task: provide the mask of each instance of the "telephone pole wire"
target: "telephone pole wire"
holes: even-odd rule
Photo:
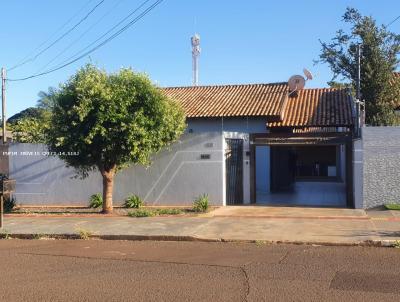
[[[2,140],[3,144],[6,144],[7,143],[6,132],[6,112],[5,114],[6,108],[6,70],[4,67],[1,69],[2,87],[2,125],[3,123],[2,132],[2,136],[3,136]]]

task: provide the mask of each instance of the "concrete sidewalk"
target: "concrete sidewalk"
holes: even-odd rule
[[[319,210],[326,215],[311,215],[310,212],[299,217],[299,208],[294,209],[298,214],[290,216],[287,207],[285,216],[276,214],[266,217],[254,210],[251,215],[244,211],[241,216],[232,212],[230,217],[226,211],[233,211],[227,207],[213,212],[200,217],[158,217],[142,218],[97,216],[93,217],[81,217],[77,216],[69,217],[49,217],[41,216],[35,217],[6,215],[3,232],[12,235],[17,236],[38,234],[43,235],[51,235],[76,236],[80,230],[88,231],[96,237],[114,239],[143,239],[166,240],[194,240],[217,241],[260,241],[317,244],[364,244],[387,245],[393,244],[395,240],[400,240],[400,220],[397,214],[393,214],[389,211],[368,213],[358,210],[350,210],[339,215],[335,212],[318,209],[313,212],[316,214]]]

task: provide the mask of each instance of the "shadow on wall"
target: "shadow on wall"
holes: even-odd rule
[[[178,142],[153,157],[153,161],[151,167],[132,166],[119,172],[116,177],[114,187],[114,200],[116,205],[121,204],[129,194],[139,194],[148,204],[171,205],[189,205],[197,195],[207,193],[214,204],[222,204],[223,193],[222,174],[223,166],[222,133],[215,132],[211,133],[184,134]],[[10,175],[17,180],[16,196],[18,204],[53,205],[87,205],[89,197],[93,194],[102,191],[102,180],[99,172],[91,172],[84,180],[73,178],[75,174],[73,168],[67,168],[63,161],[55,157],[49,157],[40,154],[47,149],[43,145],[31,144],[12,144],[9,150],[18,154],[28,151],[41,155],[22,155],[10,156]]]

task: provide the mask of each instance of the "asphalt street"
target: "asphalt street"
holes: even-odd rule
[[[0,301],[7,301],[345,301],[400,301],[400,249],[388,248],[315,246],[297,245],[279,245],[231,243],[128,241],[74,240],[14,240],[0,240]]]

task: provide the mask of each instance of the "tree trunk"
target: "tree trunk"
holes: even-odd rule
[[[113,202],[112,198],[113,192],[113,184],[115,172],[115,166],[108,171],[102,170],[101,172],[103,179],[103,208],[102,212],[105,214],[109,214],[113,212]]]

